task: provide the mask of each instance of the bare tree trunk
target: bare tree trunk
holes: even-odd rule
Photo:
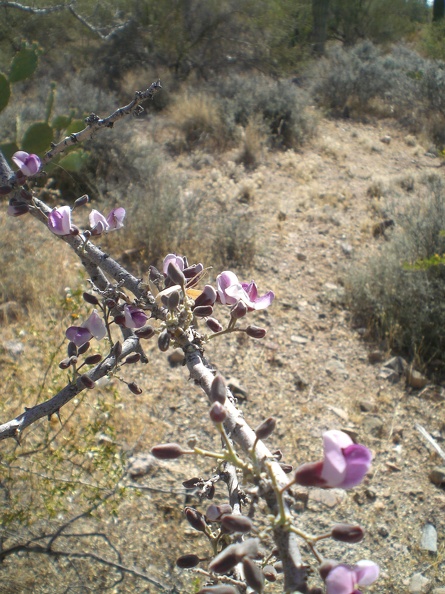
[[[433,7],[433,22],[436,22],[441,20],[444,19],[445,13],[445,0],[434,0]]]
[[[325,45],[327,38],[327,26],[328,16],[329,0],[312,0],[312,13],[313,17],[312,36],[314,42],[313,47],[315,53],[319,55],[323,55],[325,50]]]

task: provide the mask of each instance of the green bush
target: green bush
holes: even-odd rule
[[[442,260],[436,256],[445,254],[445,183],[437,176],[430,176],[423,181],[419,195],[403,207],[394,208],[390,215],[395,222],[394,230],[389,234],[389,241],[380,243],[379,248],[356,261],[351,267],[346,280],[346,291],[348,302],[357,324],[368,327],[374,337],[387,340],[390,348],[426,365],[433,363],[437,367],[440,361],[441,372],[445,371],[445,268],[444,264],[428,265],[425,261]]]

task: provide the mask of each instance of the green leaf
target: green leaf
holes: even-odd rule
[[[13,154],[19,150],[18,145],[14,142],[10,142],[8,143],[4,143],[0,144],[0,149],[3,154],[7,160],[11,163],[11,158]]]
[[[50,148],[50,145],[53,140],[53,129],[45,122],[39,122],[31,125],[25,132],[22,142],[22,150],[31,153],[41,154]]]
[[[27,48],[23,48],[15,55],[11,63],[9,78],[11,83],[19,82],[28,78],[33,74],[37,67],[38,63],[38,57],[36,51],[33,49]]]
[[[0,112],[6,107],[9,101],[10,96],[11,92],[10,84],[4,74],[0,73]]]
[[[86,164],[88,160],[89,156],[83,149],[78,149],[71,152],[62,158],[59,162],[59,166],[68,171],[75,172],[79,172]]]
[[[71,116],[62,115],[58,115],[53,119],[51,124],[54,129],[57,130],[63,130],[67,129],[70,125],[72,121],[72,120]]]

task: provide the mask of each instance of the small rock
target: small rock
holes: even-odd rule
[[[428,382],[427,378],[417,371],[413,369],[408,369],[406,378],[407,384],[415,389],[422,389],[426,386]]]
[[[412,147],[416,146],[417,142],[415,137],[411,135],[407,135],[404,139],[406,145]]]
[[[375,350],[368,353],[368,360],[371,364],[378,363],[383,361],[383,354],[380,350]]]
[[[368,414],[365,418],[363,423],[364,429],[366,433],[378,438],[381,438],[383,432],[384,422],[379,416],[375,415]]]
[[[307,256],[303,253],[301,252],[297,252],[296,255],[297,259],[301,261],[303,261],[307,260]]]
[[[285,212],[281,211],[279,211],[278,216],[278,220],[281,222],[285,221],[287,217],[287,214]]]
[[[343,377],[344,380],[348,379],[349,375],[346,369],[344,364],[340,361],[336,359],[331,359],[327,364],[325,368],[326,371],[329,376],[339,377]]]
[[[328,490],[315,488],[309,492],[309,502],[312,501],[320,503],[328,507],[332,508],[341,503],[341,501],[345,498],[346,494],[345,491],[338,489],[332,489]]]
[[[430,523],[426,523],[422,531],[421,544],[421,548],[430,552],[431,553],[437,553],[437,532],[434,526]]]
[[[378,534],[383,537],[385,538],[389,536],[389,532],[386,526],[380,526],[378,529]]]
[[[23,353],[25,349],[24,344],[19,341],[11,340],[9,341],[5,341],[2,346],[10,356],[17,358],[20,357]]]
[[[431,594],[445,594],[445,588],[441,588],[443,587],[439,588],[434,588],[431,592]]]
[[[340,245],[343,252],[347,257],[351,257],[353,253],[353,247],[349,244],[345,242],[340,243]]]
[[[362,412],[368,412],[372,411],[374,407],[374,403],[368,399],[363,399],[359,401],[359,407]]]
[[[445,485],[445,466],[436,466],[438,467],[433,468],[429,474],[429,478],[432,483],[438,486],[440,486]]]
[[[391,137],[388,135],[386,135],[380,139],[381,142],[385,144],[390,144],[391,140]]]
[[[428,590],[429,580],[420,573],[415,573],[411,578],[409,586],[409,590],[410,594],[423,594],[429,591]]]
[[[130,476],[133,480],[144,476],[152,472],[156,469],[158,465],[158,461],[152,454],[148,453],[141,453],[136,455],[129,458],[127,464],[127,471]]]
[[[308,342],[308,338],[304,336],[298,335],[292,335],[290,338],[291,342],[293,342],[299,344],[305,344]]]
[[[384,368],[388,368],[398,372],[400,374],[404,373],[405,371],[408,367],[406,360],[399,356],[395,356],[397,357],[393,357],[384,363],[383,366]]]

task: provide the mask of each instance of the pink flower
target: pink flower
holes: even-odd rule
[[[341,564],[333,568],[327,575],[326,582],[327,594],[360,594],[360,590],[356,589],[360,586],[367,586],[376,581],[379,575],[379,566],[373,562],[365,560],[361,560],[353,567]]]
[[[144,326],[146,322],[149,318],[143,311],[133,306],[124,305],[124,317],[125,319],[123,325],[127,328],[140,328]]]
[[[241,283],[233,272],[229,271],[224,271],[216,278],[217,287],[217,291],[219,299],[222,304],[233,305],[241,301],[247,306],[248,310],[259,310],[267,308],[272,302],[275,296],[272,290],[262,296],[258,295],[257,287],[254,281],[247,283]]]
[[[89,220],[93,235],[99,235],[106,232],[119,229],[123,227],[123,222],[126,213],[125,209],[121,207],[117,207],[110,212],[106,218],[98,211],[94,209],[91,212],[89,216]]]
[[[35,175],[39,171],[41,164],[41,160],[37,155],[33,154],[29,154],[23,151],[17,151],[12,157],[13,162],[17,165],[22,173],[26,176],[31,176]]]
[[[315,486],[325,488],[339,488],[348,489],[360,484],[370,467],[372,456],[370,450],[363,445],[354,443],[347,434],[337,430],[333,430],[323,433],[324,460],[317,462],[304,464],[297,469],[295,478],[297,483],[306,486]]]
[[[170,263],[171,262],[172,262],[182,271],[184,270],[185,266],[184,259],[182,256],[178,256],[175,254],[169,254],[164,258],[163,262],[163,266],[162,268],[164,276],[167,276],[168,267]]]
[[[71,341],[75,343],[77,347],[81,347],[93,337],[100,340],[106,336],[106,327],[104,322],[96,310],[93,311],[87,320],[80,327],[74,326],[69,327],[66,331],[66,337]]]
[[[63,236],[64,235],[69,235],[71,232],[71,210],[69,206],[63,206],[58,208],[54,208],[48,216],[48,227],[54,234]]]

